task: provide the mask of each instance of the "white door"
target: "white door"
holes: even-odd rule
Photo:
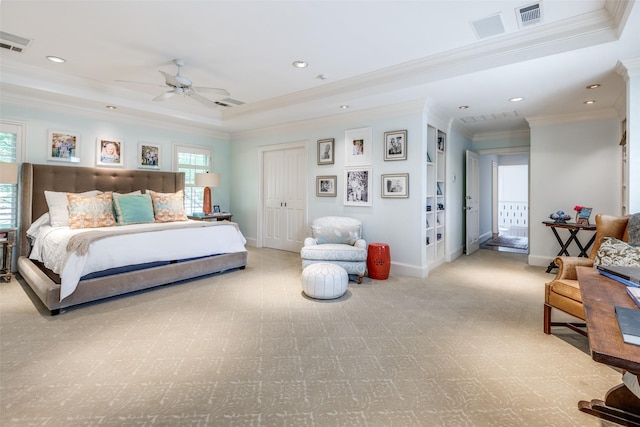
[[[302,247],[305,236],[306,165],[305,151],[303,147],[266,151],[263,155],[264,217],[264,246],[267,247],[295,252],[299,252]]]
[[[469,255],[479,249],[479,154],[468,150],[466,152],[466,194],[465,199],[466,221],[466,254]]]

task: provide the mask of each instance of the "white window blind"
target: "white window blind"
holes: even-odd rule
[[[10,184],[0,183],[0,227],[17,227],[17,204],[18,199],[17,184]],[[0,133],[0,168],[2,168],[4,162],[13,163],[17,162],[18,133],[6,132],[3,129]]]
[[[175,145],[174,150],[174,158],[175,170],[185,173],[185,210],[188,215],[198,212],[202,212],[203,208],[203,199],[204,187],[195,187],[195,173],[201,173],[210,172],[212,168],[212,151],[206,148],[180,145]]]

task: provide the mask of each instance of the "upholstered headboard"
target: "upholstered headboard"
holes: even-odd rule
[[[26,236],[26,231],[33,221],[49,210],[44,195],[44,190],[62,192],[82,192],[91,190],[110,191],[125,193],[133,191],[150,189],[159,192],[169,193],[184,189],[185,177],[183,172],[168,172],[145,170],[132,170],[70,166],[42,165],[27,163],[23,163],[21,168],[20,209],[20,255],[25,256],[29,254],[29,242]]]

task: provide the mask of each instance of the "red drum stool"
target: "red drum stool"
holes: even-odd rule
[[[370,243],[368,246],[368,251],[367,262],[368,274],[370,278],[378,280],[385,280],[388,278],[390,269],[390,249],[388,244],[380,243]]]

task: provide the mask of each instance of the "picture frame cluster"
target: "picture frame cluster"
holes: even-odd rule
[[[81,138],[79,133],[71,131],[49,130],[47,140],[47,160],[52,161],[76,163],[80,162],[80,158]],[[125,142],[117,138],[107,137],[97,137],[95,145],[95,162],[96,166],[108,167],[118,167],[123,168],[125,164]],[[136,167],[144,169],[160,169],[161,160],[160,145],[142,141],[138,143],[136,159]]]
[[[372,160],[374,153],[372,127],[345,130],[344,146],[343,205],[348,206],[372,206],[373,185]],[[398,130],[396,131],[384,132],[382,145],[384,161],[392,161],[407,160],[407,130]],[[381,174],[380,191],[381,198],[409,198],[409,174],[405,173]],[[327,165],[334,165],[336,161],[336,146],[334,137],[317,140],[317,162],[318,166]],[[317,175],[316,180],[316,197],[337,197],[337,175]]]

